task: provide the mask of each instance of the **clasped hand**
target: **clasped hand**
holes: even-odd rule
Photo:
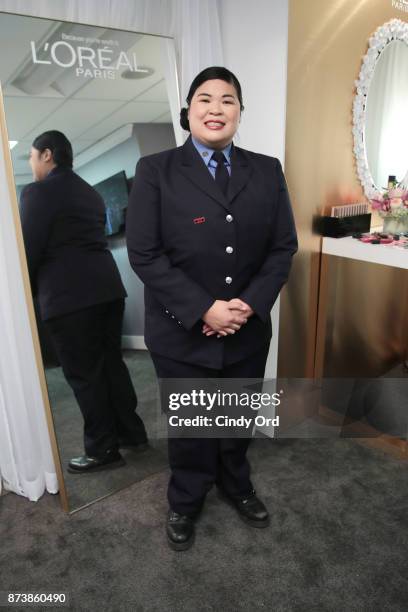
[[[201,332],[207,336],[211,336],[215,334],[219,337],[235,333],[247,322],[248,318],[255,313],[250,306],[238,298],[235,298],[229,301],[217,300],[203,316],[204,324]]]

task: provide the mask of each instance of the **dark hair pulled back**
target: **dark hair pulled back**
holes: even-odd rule
[[[69,140],[62,132],[55,130],[50,130],[41,134],[35,138],[32,144],[33,147],[41,152],[41,153],[47,149],[51,151],[53,158],[55,164],[60,167],[68,167],[72,168],[73,162],[73,155],[72,146]]]

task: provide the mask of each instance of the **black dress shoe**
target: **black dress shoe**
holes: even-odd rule
[[[189,549],[193,543],[195,534],[194,527],[194,522],[192,518],[186,515],[179,514],[170,509],[167,517],[166,530],[169,547],[176,551],[183,551]]]
[[[223,491],[219,489],[218,491],[221,499],[222,499],[231,505],[237,510],[240,517],[243,521],[252,526],[258,528],[264,528],[268,526],[270,522],[269,514],[263,502],[256,496],[255,491],[247,497],[243,499],[232,498]]]
[[[71,459],[68,465],[68,472],[73,473],[81,473],[98,471],[117,468],[126,464],[121,454],[116,450],[109,450],[101,456],[91,456],[85,455]]]

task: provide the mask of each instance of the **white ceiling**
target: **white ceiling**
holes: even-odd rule
[[[65,133],[72,143],[75,155],[84,150],[127,123],[172,123],[161,61],[161,41],[159,37],[122,32],[89,26],[81,26],[60,22],[0,13],[0,80],[2,84],[5,103],[7,126],[10,140],[17,140],[18,144],[12,151],[14,173],[18,175],[29,173],[28,152],[35,137],[46,130],[56,129]],[[30,41],[36,41],[36,48],[40,49],[46,40],[52,40],[53,35],[61,40],[61,31],[68,34],[115,40],[120,41],[120,50],[136,54],[138,67],[146,66],[153,69],[153,74],[144,78],[135,80],[124,79],[118,71],[114,80],[98,78],[75,77],[74,69],[60,69],[53,65],[54,83],[45,83],[40,92],[34,96],[26,93],[11,83],[20,75],[32,70]],[[48,66],[37,65],[39,77],[37,82],[47,74]],[[64,96],[60,90],[72,92]]]

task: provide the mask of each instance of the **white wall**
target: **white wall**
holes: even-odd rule
[[[224,65],[235,73],[241,84],[245,109],[242,116],[238,137],[234,139],[236,144],[250,150],[277,157],[284,167],[285,146],[286,94],[287,72],[288,18],[288,0],[260,0],[250,3],[246,0],[218,0],[221,35],[224,57]],[[279,303],[273,308],[272,323],[274,332],[265,375],[272,378],[276,376],[279,320]]]
[[[224,57],[224,65],[235,73],[241,83],[245,109],[242,116],[239,138],[236,143],[245,148],[258,152],[278,157],[284,163],[286,100],[288,23],[288,0],[258,0],[249,4],[247,0],[218,0],[222,42]]]

